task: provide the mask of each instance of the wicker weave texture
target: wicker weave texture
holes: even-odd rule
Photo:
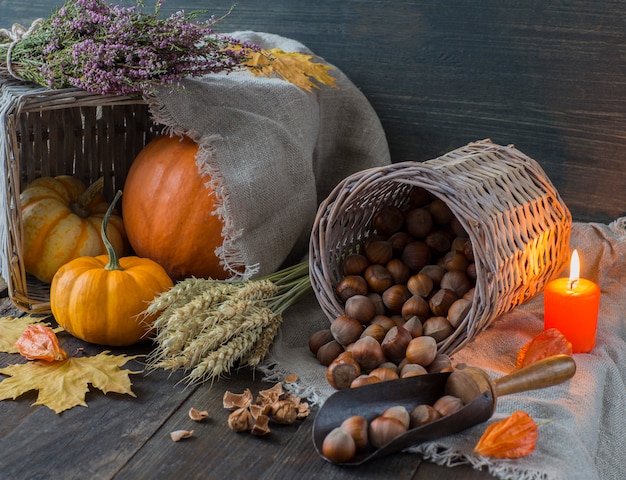
[[[321,204],[314,223],[310,245],[311,280],[320,305],[330,321],[344,312],[342,303],[335,295],[334,288],[341,278],[342,259],[347,255],[361,250],[368,237],[373,234],[370,224],[375,211],[384,205],[391,204],[402,208],[406,206],[408,193],[413,186],[423,187],[436,197],[443,200],[466,230],[473,245],[477,276],[473,304],[469,313],[453,334],[439,344],[439,352],[451,354],[461,348],[499,316],[526,301],[542,290],[545,284],[564,268],[570,257],[569,246],[572,219],[568,209],[538,163],[513,147],[496,145],[489,140],[472,143],[438,158],[424,162],[405,162],[358,172],[342,181]]]
[[[104,176],[104,193],[106,198],[111,199],[115,190],[122,188],[130,165],[138,152],[157,133],[157,127],[151,120],[147,103],[141,97],[103,96],[76,89],[52,90],[3,78],[0,82],[0,121],[3,131],[0,141],[2,188],[0,195],[1,212],[0,231],[2,276],[8,284],[10,297],[16,306],[30,313],[50,313],[49,286],[26,274],[23,259],[22,227],[20,209],[20,192],[31,182],[39,177],[69,174],[76,176],[88,184]]]

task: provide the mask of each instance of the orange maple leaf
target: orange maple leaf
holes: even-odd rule
[[[88,357],[76,357],[54,362],[49,362],[36,360],[21,364],[11,365],[0,369],[0,373],[10,377],[0,382],[0,400],[14,399],[31,390],[38,390],[38,397],[33,405],[45,405],[57,413],[78,406],[86,406],[85,395],[89,389],[89,384],[105,393],[112,392],[135,396],[131,389],[131,384],[128,374],[135,374],[140,372],[119,369],[134,357],[123,355],[110,355],[107,350],[97,355]]]
[[[289,82],[305,90],[310,91],[314,88],[320,88],[317,83],[334,87],[336,88],[335,82],[335,78],[327,73],[334,67],[323,63],[311,61],[317,58],[313,55],[309,55],[296,52],[286,52],[277,48],[267,50],[263,50],[260,52],[254,52],[245,64],[248,69],[256,76],[263,75],[269,77],[276,75]]]

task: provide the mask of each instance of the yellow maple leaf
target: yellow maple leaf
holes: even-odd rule
[[[27,315],[20,317],[0,317],[0,331],[3,333],[0,336],[0,352],[9,353],[19,353],[19,349],[15,345],[16,342],[28,326],[41,323],[46,324],[41,317]]]
[[[311,61],[316,58],[314,55],[309,55],[296,52],[286,52],[277,48],[268,50],[263,50],[260,52],[254,52],[251,57],[245,64],[252,73],[256,76],[263,75],[269,77],[276,74],[284,79],[301,88],[308,91],[320,87],[313,80],[317,81],[321,84],[335,87],[335,78],[327,73],[334,67],[318,62]]]
[[[9,377],[0,382],[0,400],[15,399],[27,392],[33,390],[38,390],[38,397],[33,405],[44,405],[58,413],[77,406],[86,406],[85,395],[89,390],[89,384],[105,393],[111,392],[135,396],[131,389],[131,383],[128,374],[135,374],[140,372],[119,369],[134,357],[123,355],[109,355],[110,351],[104,351],[97,355],[88,357],[76,357],[56,362],[32,361],[22,364],[11,365],[0,369],[0,373]]]

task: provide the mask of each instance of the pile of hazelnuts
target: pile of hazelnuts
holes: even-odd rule
[[[321,451],[324,457],[332,462],[343,463],[352,461],[357,454],[381,448],[410,430],[424,426],[441,418],[455,413],[469,403],[481,393],[483,384],[476,381],[475,376],[463,370],[456,370],[447,378],[444,389],[444,394],[431,404],[427,403],[418,403],[408,408],[404,405],[393,405],[388,407],[381,412],[369,419],[360,415],[353,415],[343,420],[341,424],[330,430],[324,438]]]
[[[372,216],[369,236],[360,248],[344,257],[341,266],[342,275],[335,287],[335,294],[344,306],[344,313],[333,319],[329,328],[315,332],[309,339],[309,347],[321,364],[327,367],[327,379],[334,388],[340,389],[427,373],[452,371],[450,357],[438,352],[438,346],[463,324],[472,307],[476,275],[473,249],[468,234],[445,202],[421,187],[413,186],[409,192],[406,206],[400,207],[390,204],[379,207]]]

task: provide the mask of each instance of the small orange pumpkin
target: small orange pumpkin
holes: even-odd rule
[[[228,277],[215,252],[223,243],[222,231],[223,223],[215,213],[217,197],[209,185],[211,177],[200,173],[196,160],[199,145],[187,137],[158,136],[145,146],[132,163],[125,182],[122,208],[125,226],[129,241],[137,255],[151,259],[162,265],[171,277],[178,280],[192,276],[206,278],[224,279]]]
[[[55,177],[44,177],[34,180],[20,195],[23,235],[24,262],[26,271],[46,283],[50,283],[57,270],[64,264],[75,258],[86,255],[91,256],[104,254],[106,250],[100,236],[100,225],[109,205],[101,194],[103,179],[98,180],[88,188],[76,177],[64,175]],[[122,220],[119,215],[111,215],[110,226],[107,233],[111,242],[120,255],[124,254],[127,247],[126,237]]]
[[[94,257],[85,256],[73,260],[61,267],[53,278],[50,293],[51,310],[56,321],[70,334],[85,341],[101,345],[118,346],[128,346],[145,339],[151,328],[156,316],[142,315],[149,302],[161,293],[172,287],[172,281],[163,268],[153,260],[131,256],[119,258],[106,235],[106,225],[115,203],[121,194],[119,191],[102,221],[101,234],[108,254]]]

